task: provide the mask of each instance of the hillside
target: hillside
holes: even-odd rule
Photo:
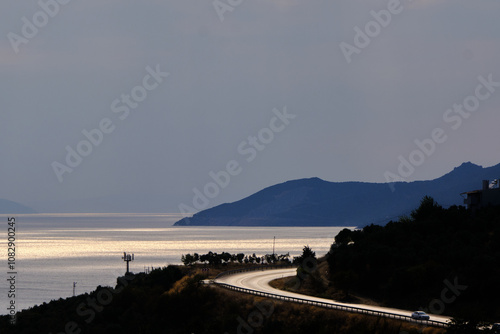
[[[186,267],[169,266],[161,269],[156,269],[149,274],[141,273],[119,279],[115,288],[98,286],[96,290],[90,293],[46,303],[18,313],[13,326],[9,324],[12,319],[8,316],[0,316],[0,334],[76,333],[113,334],[167,333],[171,334],[198,333],[273,333],[277,334],[306,333],[333,333],[354,334],[361,333],[384,334],[396,334],[406,332],[416,333],[418,329],[417,325],[389,319],[384,319],[303,305],[286,303],[230,291],[198,283],[202,279],[207,278],[206,273]],[[436,330],[431,333],[444,333],[444,330]]]
[[[248,197],[233,203],[224,204],[200,212],[191,217],[185,218],[175,223],[176,226],[338,226],[365,226],[373,223],[380,224],[407,214],[418,205],[423,196],[430,195],[445,207],[463,204],[463,199],[459,193],[480,188],[482,179],[494,179],[500,177],[500,164],[486,168],[467,162],[441,177],[430,181],[400,182],[394,183],[393,189],[385,183],[345,182],[330,182],[315,178],[295,180],[268,187]]]
[[[412,212],[410,216],[395,222],[390,222],[384,226],[371,225],[355,231],[344,229],[335,238],[335,243],[326,257],[329,265],[328,272],[334,287],[344,290],[345,294],[353,292],[372,298],[392,307],[407,309],[425,309],[430,313],[450,315],[456,318],[496,322],[500,316],[500,310],[498,306],[500,273],[500,205],[483,208],[473,214],[464,208],[455,206],[445,209],[429,197],[425,197],[420,207]]]
[[[0,214],[19,214],[36,213],[36,211],[31,208],[15,202],[3,199],[0,199]]]

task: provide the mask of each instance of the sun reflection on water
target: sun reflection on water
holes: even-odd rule
[[[39,215],[17,215],[16,220],[16,269],[19,273],[18,292],[20,309],[62,297],[71,296],[73,282],[78,281],[78,293],[93,291],[99,285],[114,285],[118,276],[123,275],[126,266],[121,258],[124,252],[135,254],[135,261],[130,264],[130,270],[137,273],[152,267],[161,267],[171,264],[180,264],[181,255],[188,253],[224,252],[263,255],[272,253],[274,237],[276,254],[290,253],[291,257],[299,255],[305,245],[309,245],[319,256],[326,254],[338,233],[343,227],[183,227],[169,226],[179,219],[179,215],[163,214],[43,214]],[[7,261],[7,255],[4,251],[0,256],[0,261]],[[0,284],[0,293],[5,293],[6,284]],[[0,247],[6,248],[7,240],[0,240]]]

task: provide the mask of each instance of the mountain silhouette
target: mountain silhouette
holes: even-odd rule
[[[3,199],[0,199],[0,214],[19,214],[36,213],[36,211],[24,205],[11,201]]]
[[[400,216],[408,214],[419,205],[422,198],[427,195],[433,197],[441,206],[464,205],[460,193],[481,188],[481,181],[500,178],[500,164],[486,168],[467,162],[441,177],[430,181],[396,182],[391,185],[386,183],[348,182],[330,182],[317,178],[302,179],[289,181],[266,188],[250,196],[235,202],[223,204],[197,213],[191,217],[184,218],[174,224],[176,226],[355,226],[362,227],[373,223],[384,224],[390,220],[397,220]]]

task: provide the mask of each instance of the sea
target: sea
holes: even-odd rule
[[[129,263],[131,272],[138,273],[173,264],[181,264],[181,254],[193,253],[224,252],[263,255],[272,253],[274,248],[276,254],[300,255],[304,246],[309,245],[318,257],[327,253],[336,236],[344,227],[219,227],[172,226],[183,217],[178,214],[36,214],[0,215],[0,315],[9,314],[10,303],[14,300],[17,311],[47,302],[95,290],[97,286],[115,286],[117,277],[122,276],[126,271],[126,263],[123,259],[124,252],[134,255],[134,260]],[[9,267],[8,250],[9,217],[15,217],[15,236],[11,231],[10,236],[15,238],[15,255],[10,260],[13,267]],[[16,291],[12,297],[12,285]]]

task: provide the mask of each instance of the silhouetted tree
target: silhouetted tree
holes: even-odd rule
[[[352,237],[353,231],[350,230],[346,228],[342,230],[335,236],[335,243],[338,245],[346,245],[350,242],[352,241]]]
[[[189,266],[189,265],[193,265],[196,261],[194,256],[190,254],[186,254],[181,256],[181,261],[182,261],[184,265]]]
[[[428,219],[442,212],[443,208],[430,196],[424,196],[420,203],[420,206],[416,209],[412,211],[410,216],[414,220],[423,220]]]
[[[238,253],[236,256],[237,261],[241,264],[242,263],[245,256],[243,253]]]
[[[300,266],[307,260],[316,260],[316,255],[314,251],[307,245],[308,246],[304,246],[302,255],[299,256],[294,258],[294,263],[298,264]]]

